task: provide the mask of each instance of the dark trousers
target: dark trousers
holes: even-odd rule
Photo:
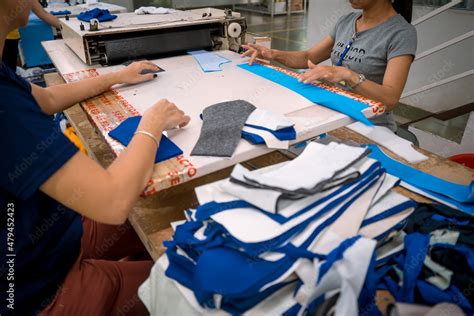
[[[16,69],[18,58],[18,52],[19,52],[18,48],[19,40],[6,39],[4,48],[2,60],[6,65],[14,71],[16,71]]]

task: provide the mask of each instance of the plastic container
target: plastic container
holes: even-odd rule
[[[460,154],[447,158],[450,160],[461,164],[472,169],[474,169],[474,154]]]

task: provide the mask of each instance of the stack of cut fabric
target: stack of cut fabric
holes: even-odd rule
[[[293,122],[284,116],[266,110],[258,109],[258,108],[250,114],[242,130],[242,137],[253,144],[266,144],[268,148],[281,149],[288,149],[289,145],[289,141],[296,139],[296,132]]]
[[[168,277],[174,280],[184,295],[194,307],[203,311],[222,310],[232,314],[278,314],[295,315],[314,311],[330,298],[337,298],[334,308],[336,315],[359,315],[359,306],[366,307],[371,303],[364,294],[375,288],[366,289],[366,278],[374,268],[377,243],[383,243],[395,230],[402,229],[404,220],[413,212],[416,203],[390,190],[398,183],[398,179],[385,173],[379,162],[368,157],[369,149],[333,143],[326,145],[311,142],[302,154],[292,161],[253,171],[237,165],[229,179],[197,188],[196,192],[201,205],[197,209],[185,211],[187,220],[176,225],[173,240],[167,242],[166,260],[162,262]]]

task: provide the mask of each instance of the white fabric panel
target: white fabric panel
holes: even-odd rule
[[[284,115],[278,114],[268,110],[258,109],[258,108],[247,118],[246,124],[248,124],[267,128],[274,131],[293,126],[294,122],[289,118],[285,117]]]
[[[385,127],[381,126],[366,126],[364,123],[356,122],[347,126],[350,129],[360,134],[385,147],[399,156],[411,163],[417,163],[428,159],[428,157],[420,153],[413,148],[413,143],[400,137],[395,134],[389,129]]]

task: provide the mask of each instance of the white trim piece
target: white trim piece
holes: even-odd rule
[[[417,25],[429,19],[430,19],[439,14],[462,2],[462,0],[453,0],[445,5],[438,8],[412,22],[412,25],[416,26]]]
[[[474,69],[472,69],[465,72],[452,76],[436,82],[432,83],[402,94],[401,99],[404,98],[435,88],[449,83],[469,76],[474,75]]]
[[[439,45],[433,47],[419,54],[417,54],[414,60],[416,61],[423,58],[433,54],[434,53],[462,41],[474,36],[474,31],[470,31],[466,33],[456,37]]]

